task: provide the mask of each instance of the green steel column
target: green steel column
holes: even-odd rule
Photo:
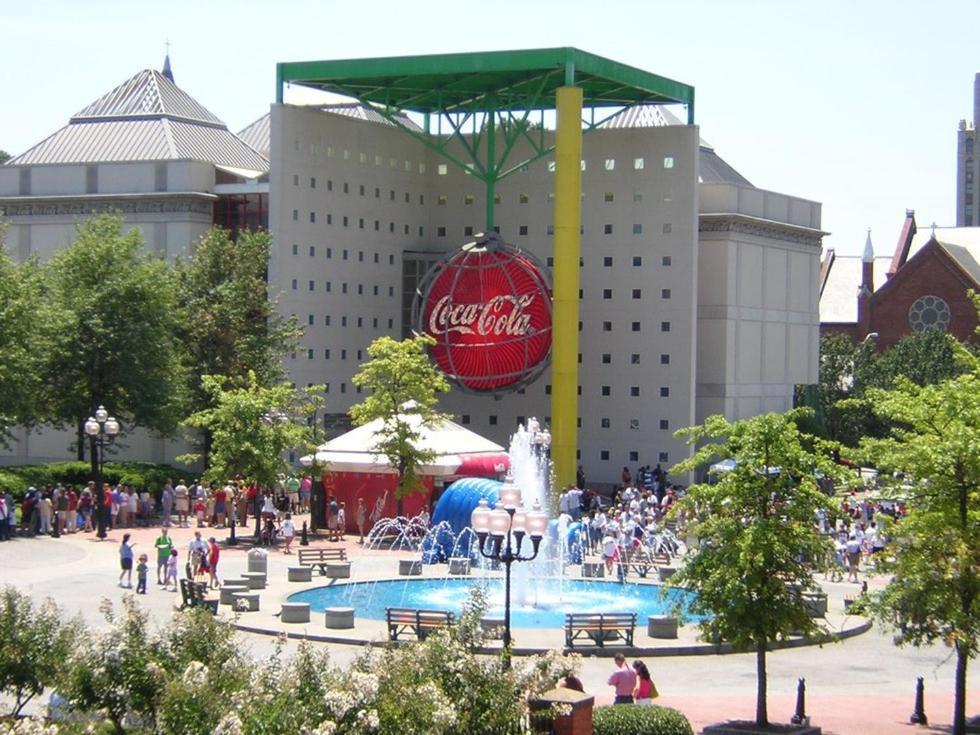
[[[495,187],[497,176],[495,141],[495,113],[492,109],[487,115],[486,127],[487,141],[486,191],[486,212],[485,233],[492,232],[494,225]]]
[[[577,440],[578,406],[579,298],[580,268],[581,171],[582,137],[581,116],[583,95],[580,87],[565,86],[557,89],[556,102],[557,112],[554,222],[553,324],[551,417],[552,457],[558,486],[563,487],[575,481]]]

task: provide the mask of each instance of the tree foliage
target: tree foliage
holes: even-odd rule
[[[307,447],[308,429],[304,416],[315,404],[315,397],[326,391],[324,385],[298,390],[285,383],[267,387],[263,386],[256,375],[249,371],[244,385],[239,386],[225,377],[205,375],[202,379],[205,391],[213,407],[194,413],[184,421],[184,426],[209,430],[213,437],[209,466],[205,473],[205,479],[223,482],[238,476],[263,484],[273,485],[280,473],[289,469],[284,457],[288,451]],[[190,454],[178,457],[178,461],[196,461],[200,455]]]
[[[41,366],[44,388],[41,394],[42,417],[56,425],[75,425],[81,438],[81,424],[99,403],[104,405],[127,426],[140,425],[167,435],[174,433],[183,402],[180,344],[176,337],[177,314],[173,280],[166,264],[146,253],[138,228],[124,233],[121,217],[104,214],[80,224],[73,244],[56,254],[46,268],[48,315],[46,322],[45,363]]]
[[[353,379],[355,385],[370,392],[364,400],[350,409],[350,414],[356,426],[380,419],[384,427],[375,435],[376,441],[372,449],[387,458],[398,474],[397,498],[403,498],[422,488],[418,468],[434,459],[434,453],[419,446],[422,426],[437,424],[445,418],[437,409],[438,395],[449,390],[448,382],[440,371],[431,363],[427,350],[435,341],[425,335],[419,335],[399,342],[389,337],[378,338],[366,349],[370,360],[363,364]]]
[[[295,317],[285,318],[276,309],[276,299],[268,294],[266,274],[272,236],[266,231],[243,230],[234,242],[227,230],[215,226],[202,237],[189,261],[175,263],[178,300],[181,314],[179,336],[185,348],[187,387],[190,411],[195,412],[210,407],[211,395],[204,389],[202,375],[222,375],[233,385],[245,385],[251,371],[261,386],[271,386],[283,379],[282,357],[295,346],[300,334]]]
[[[721,416],[711,416],[701,425],[676,432],[693,445],[702,444],[690,458],[671,468],[670,473],[686,473],[709,465],[719,458],[734,458],[734,469],[721,475],[716,482],[692,485],[678,505],[691,520],[691,532],[702,541],[681,570],[671,580],[671,584],[689,587],[698,593],[689,610],[709,616],[700,625],[709,640],[728,641],[738,650],[756,651],[758,688],[756,720],[759,725],[766,725],[766,645],[798,631],[805,635],[816,635],[821,629],[808,614],[803,594],[816,588],[812,572],[821,568],[832,551],[829,540],[820,534],[814,522],[817,511],[831,512],[827,498],[817,487],[817,472],[839,478],[843,470],[831,460],[835,444],[801,433],[796,424],[809,413],[803,408],[782,414],[770,413],[731,423]]]
[[[957,660],[954,712],[954,733],[965,733],[966,674],[969,660],[976,657],[980,643],[980,446],[980,360],[963,349],[957,355],[965,373],[925,386],[900,378],[892,390],[869,390],[869,399],[876,413],[893,425],[890,435],[882,439],[867,439],[863,444],[864,455],[884,471],[904,473],[912,484],[904,489],[908,495],[908,514],[896,528],[897,547],[894,563],[890,565],[891,581],[875,603],[878,617],[897,628],[897,643],[917,646],[941,640],[955,649]]]
[[[57,683],[64,674],[66,658],[77,642],[76,629],[78,621],[63,621],[60,610],[50,598],[36,606],[29,596],[9,586],[0,591],[0,690],[13,698],[14,705],[11,715],[16,717],[29,701]]]
[[[2,246],[2,228],[0,228],[0,354],[3,358],[0,362],[0,445],[7,445],[12,426],[32,423],[36,413],[36,403],[42,376],[38,368],[39,359],[46,349],[39,337],[44,303],[41,270],[35,260],[17,266]]]

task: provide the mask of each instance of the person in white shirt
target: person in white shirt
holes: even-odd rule
[[[607,573],[612,574],[615,563],[618,557],[619,544],[618,535],[618,529],[612,528],[608,532],[602,539],[602,554],[606,567]]]
[[[292,554],[291,547],[295,534],[295,527],[291,518],[291,514],[287,512],[280,528],[280,533],[282,534],[284,541],[284,545],[283,554]]]

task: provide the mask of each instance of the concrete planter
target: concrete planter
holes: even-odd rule
[[[582,565],[582,578],[604,578],[605,574],[605,564],[601,562],[584,562]]]
[[[266,574],[258,572],[245,572],[242,576],[246,579],[250,590],[260,590],[265,588],[266,584]]]
[[[821,593],[803,594],[803,598],[809,617],[818,618],[824,617],[827,613],[828,607],[828,599],[826,594]]]
[[[306,623],[310,622],[310,607],[309,603],[300,603],[286,602],[282,604],[280,616],[281,623]]]
[[[470,562],[468,558],[462,557],[449,558],[449,569],[448,571],[450,575],[455,575],[468,576],[470,573]]]
[[[648,636],[652,638],[663,639],[674,639],[678,638],[678,618],[671,616],[648,616],[647,627]]]
[[[329,629],[352,629],[354,626],[354,608],[350,607],[330,607],[325,609],[325,620],[324,618],[325,627]]]
[[[259,594],[251,592],[235,592],[232,594],[233,602],[233,610],[241,612],[250,612],[259,611],[260,607],[259,598]]]
[[[404,576],[418,576],[422,574],[422,562],[419,560],[399,560],[399,575]]]
[[[502,639],[504,630],[504,619],[499,617],[488,617],[480,618],[480,625],[482,629],[490,639]]]
[[[239,592],[247,592],[248,588],[246,584],[238,585],[230,585],[225,584],[220,588],[219,597],[219,604],[224,605],[233,605],[233,594]]]
[[[312,582],[312,567],[306,566],[288,567],[288,582]]]
[[[351,562],[328,562],[326,565],[326,577],[336,579],[345,579],[351,577]]]

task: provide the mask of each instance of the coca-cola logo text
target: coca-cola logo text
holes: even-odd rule
[[[526,311],[536,297],[532,294],[525,294],[517,297],[509,295],[496,295],[485,303],[468,303],[458,304],[453,302],[451,295],[446,295],[439,299],[431,311],[428,323],[428,332],[433,335],[454,333],[505,336],[522,336],[534,333],[531,323],[531,315]]]

